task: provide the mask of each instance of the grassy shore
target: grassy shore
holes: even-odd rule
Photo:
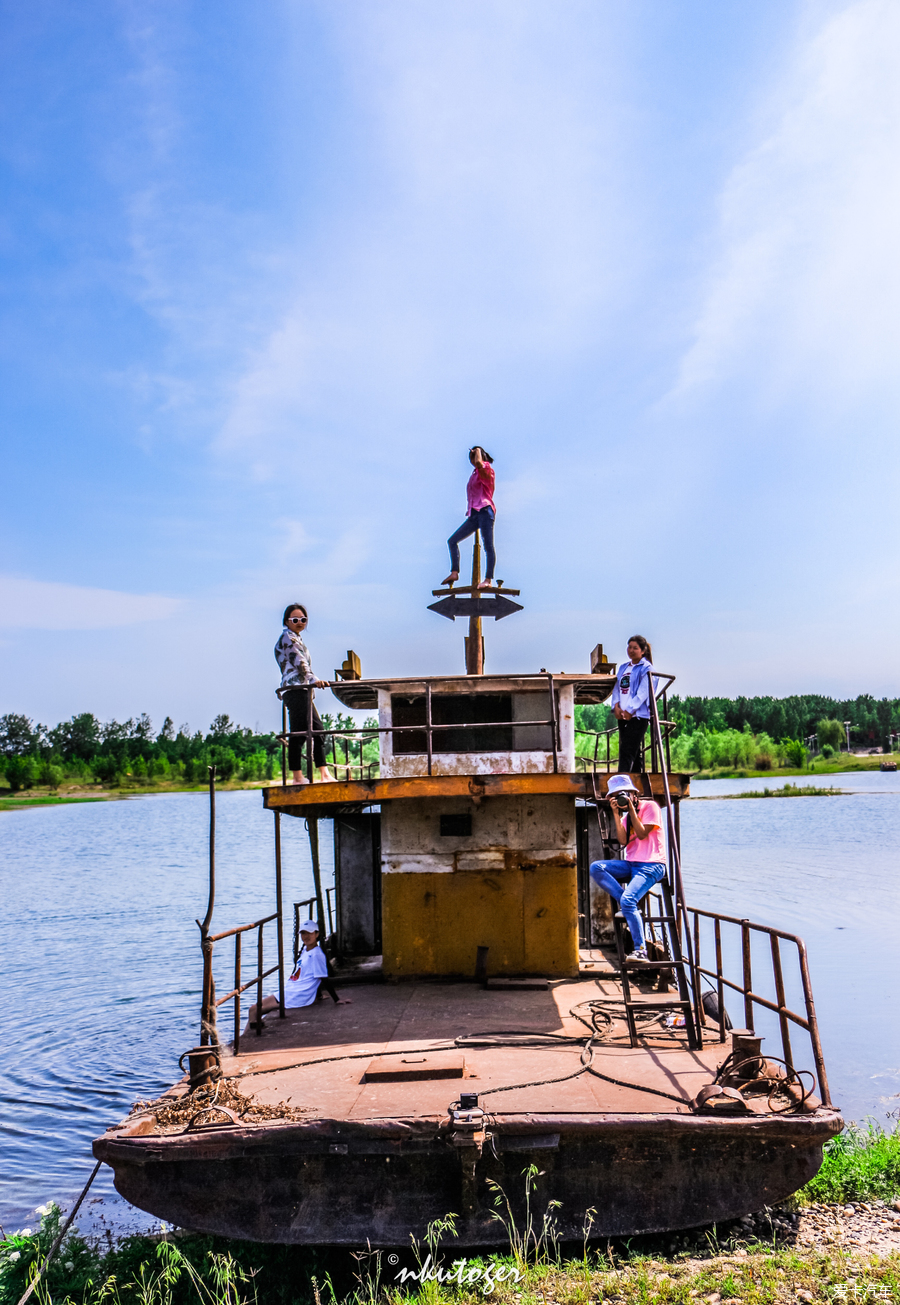
[[[604,1301],[623,1305],[785,1305],[789,1302],[900,1301],[900,1223],[893,1224],[892,1200],[900,1204],[900,1133],[873,1126],[849,1129],[827,1146],[824,1166],[815,1179],[785,1206],[726,1224],[670,1234],[591,1243],[589,1210],[583,1245],[557,1245],[548,1219],[529,1230],[506,1224],[510,1252],[501,1255],[454,1252],[452,1241],[437,1249],[438,1228],[429,1243],[380,1252],[264,1245],[193,1235],[138,1236],[102,1249],[76,1235],[68,1237],[38,1290],[40,1304],[114,1305],[293,1305],[474,1305],[488,1297],[506,1305],[589,1305]],[[42,1213],[40,1230],[12,1234],[0,1243],[0,1305],[15,1305],[59,1229],[60,1211],[51,1206]],[[863,1247],[859,1226],[843,1241],[853,1201],[853,1212],[889,1230]]]
[[[804,768],[780,767],[776,770],[766,770],[718,768],[694,772],[691,777],[695,780],[726,778],[757,778],[763,780],[775,781],[787,777],[849,773],[860,771],[878,771],[883,761],[900,763],[900,753],[855,756],[842,753],[828,759],[817,757]]]
[[[760,790],[747,790],[736,793],[708,795],[693,793],[692,797],[697,800],[732,800],[746,798],[787,798],[803,796],[834,796],[841,795],[846,791],[832,786],[825,787],[812,785],[798,785],[786,783],[779,788],[771,788],[767,786]]]
[[[13,793],[8,787],[0,787],[0,811],[97,801],[114,801],[133,796],[180,793],[202,793],[207,791],[206,783],[188,784],[164,780],[143,781],[127,779],[115,787],[84,783],[61,784],[58,789],[36,788]],[[720,778],[757,778],[770,783],[763,790],[737,795],[748,797],[812,795],[832,794],[841,790],[813,785],[785,793],[783,785],[776,783],[789,777],[822,775],[879,769],[882,760],[900,761],[900,753],[892,756],[857,756],[842,754],[826,761],[818,759],[805,769],[780,768],[776,771],[720,769],[695,772],[690,778],[697,780]],[[265,780],[218,782],[218,792],[261,788],[279,780]]]
[[[38,788],[24,790],[14,793],[8,788],[0,788],[0,811],[99,801],[114,801],[136,796],[182,793],[206,794],[209,788],[206,783],[190,784],[160,780],[156,781],[126,781],[114,787],[97,784],[62,784],[58,789]],[[262,788],[276,781],[264,780],[217,782],[217,792]]]

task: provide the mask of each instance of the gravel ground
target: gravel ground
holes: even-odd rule
[[[827,1205],[814,1205],[803,1208],[798,1215],[782,1216],[790,1220],[797,1220],[791,1226],[790,1238],[798,1243],[828,1248],[843,1248],[882,1255],[900,1251],[900,1200],[890,1204],[878,1201],[841,1206]]]

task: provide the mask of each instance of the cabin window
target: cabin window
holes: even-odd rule
[[[472,813],[462,814],[443,814],[439,816],[440,826],[440,835],[444,837],[470,837],[472,833]]]
[[[474,726],[467,729],[441,729],[433,732],[433,753],[474,753],[544,751],[552,751],[552,732],[549,726],[519,724],[526,721],[549,720],[551,713],[550,698],[547,690],[510,693],[447,694],[434,693],[432,697],[432,724]],[[391,695],[392,724],[402,726],[422,727],[425,722],[425,696]],[[424,754],[427,750],[425,733],[418,728],[392,735],[394,755]]]
[[[473,725],[479,728],[436,730],[432,736],[433,753],[505,752],[513,750],[513,727],[512,694],[433,694],[432,699],[432,723],[436,725]],[[391,698],[392,724],[396,726],[421,726],[425,724],[425,696],[410,697],[394,694]],[[393,734],[393,751],[395,755],[426,753],[427,745],[424,731],[409,731]]]

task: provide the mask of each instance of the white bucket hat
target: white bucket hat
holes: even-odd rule
[[[638,790],[627,774],[616,774],[609,778],[607,789],[607,795],[610,796],[617,792],[631,791],[638,794]]]

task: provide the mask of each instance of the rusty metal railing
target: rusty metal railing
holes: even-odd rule
[[[312,782],[314,768],[313,749],[315,738],[348,736],[359,741],[361,758],[365,740],[385,734],[424,734],[428,776],[433,774],[434,733],[449,730],[460,731],[498,728],[517,729],[540,727],[549,729],[554,773],[558,773],[560,744],[558,711],[553,673],[542,673],[514,677],[518,679],[547,680],[551,713],[549,719],[434,723],[432,716],[432,685],[436,683],[460,681],[460,676],[423,677],[425,706],[425,720],[419,724],[379,726],[315,728],[313,724],[313,695],[307,688],[307,726],[305,730],[291,731],[287,728],[287,708],[282,701],[282,732],[276,736],[282,747],[282,784],[287,785],[287,750],[290,738],[302,738],[306,744],[306,761],[307,779]],[[491,678],[478,676],[478,683],[482,684]],[[361,763],[351,763],[353,768],[358,768]]]
[[[281,815],[275,812],[275,873],[276,909],[274,913],[249,924],[214,934],[209,933],[214,907],[216,871],[215,855],[216,841],[216,769],[209,767],[209,859],[207,911],[203,921],[195,921],[200,929],[203,964],[200,1049],[208,1047],[218,1062],[222,1056],[217,1024],[217,1009],[230,1000],[234,1000],[234,1055],[239,1053],[241,1025],[241,994],[250,987],[257,984],[257,1015],[254,1026],[258,1035],[262,1033],[262,981],[277,971],[279,975],[279,1016],[284,1019],[284,967],[282,921]],[[217,1000],[213,969],[213,956],[215,944],[230,937],[235,937],[233,990]],[[257,929],[257,973],[246,982],[242,981],[242,935]],[[272,921],[276,921],[277,963],[264,970],[264,950],[263,927]]]
[[[279,972],[279,1014],[284,1015],[284,998],[283,971],[278,963],[264,970],[264,948],[263,929],[266,924],[278,919],[278,911],[268,916],[249,924],[209,936],[211,945],[230,937],[235,938],[234,959],[234,989],[214,1002],[216,1009],[230,1000],[234,1000],[234,1055],[239,1054],[241,1026],[241,997],[244,991],[256,984],[257,988],[256,1019],[253,1024],[257,1035],[261,1035],[263,1027],[263,1015],[262,1011],[263,993],[263,980],[275,972]],[[257,930],[257,973],[249,980],[242,982],[241,966],[242,962],[242,935],[255,929]]]
[[[617,725],[602,731],[595,731],[576,726],[574,734],[594,738],[593,756],[575,755],[576,769],[580,767],[583,772],[609,773],[617,765],[618,757],[611,757],[611,742],[618,732]],[[671,721],[661,718],[660,722],[666,756],[666,769],[671,770],[671,762],[669,742],[677,727],[677,722]],[[651,764],[648,773],[657,773],[659,769],[652,739],[647,739],[642,746],[642,770],[647,773],[647,750],[651,750]],[[601,740],[606,740],[605,757],[598,757]]]
[[[654,688],[653,698],[662,700],[662,716],[656,711],[659,734],[653,729],[651,716],[651,728],[642,745],[642,772],[648,772],[646,752],[650,751],[650,773],[657,773],[662,769],[671,771],[670,740],[677,727],[677,722],[668,720],[668,690],[676,676],[654,670],[651,675],[657,686],[663,681],[662,686]],[[608,774],[617,758],[611,757],[611,741],[618,731],[617,723],[605,730],[597,731],[576,727],[575,734],[594,738],[593,757],[576,756],[576,770],[580,760],[583,764],[581,770],[599,772],[601,765]],[[598,758],[601,739],[606,741],[606,758]],[[665,767],[660,766],[665,755]]]
[[[688,906],[686,910],[692,921],[692,964],[695,985],[698,989],[702,977],[714,982],[718,1005],[718,1041],[725,1042],[725,988],[742,996],[745,1027],[755,1029],[754,1007],[758,1006],[778,1017],[783,1059],[788,1071],[793,1073],[795,1066],[789,1026],[793,1024],[808,1033],[822,1103],[828,1106],[832,1105],[824,1062],[809,972],[806,948],[802,939],[790,933],[743,919]],[[754,933],[768,938],[776,1001],[772,1000],[753,990],[751,937]],[[781,941],[795,946],[805,1009],[805,1016],[790,1009],[786,1004],[785,978],[781,952]],[[723,961],[722,925],[732,926],[740,931],[741,981],[726,976]],[[701,960],[700,919],[712,921],[715,968],[710,970]],[[706,1013],[700,1003],[701,1021],[706,1024]]]

